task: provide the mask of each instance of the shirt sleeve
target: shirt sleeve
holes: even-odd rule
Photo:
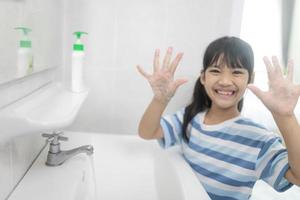
[[[181,144],[182,140],[182,126],[183,122],[184,108],[174,113],[176,114],[167,115],[161,118],[160,122],[163,132],[163,138],[159,139],[158,138],[158,142],[162,148],[168,148],[172,146]]]
[[[289,168],[287,149],[282,145],[282,139],[276,135],[272,137],[266,141],[261,149],[257,159],[256,168],[259,174],[259,179],[261,179],[267,183],[274,188],[277,192],[284,192],[294,185],[288,181],[285,177],[285,175]]]

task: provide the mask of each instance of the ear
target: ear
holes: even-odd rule
[[[205,74],[203,70],[202,69],[200,76],[200,81],[203,86],[205,82]]]
[[[254,83],[255,76],[255,72],[253,72],[250,78],[250,83],[249,81],[250,84]]]

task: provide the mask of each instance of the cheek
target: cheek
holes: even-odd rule
[[[213,90],[212,92],[211,86],[208,86],[210,85],[206,83],[204,86],[203,84],[204,88],[204,89],[209,98],[213,97],[212,96]]]
[[[248,81],[244,82],[241,86],[239,90],[241,90],[238,92],[242,95],[244,95],[245,92],[247,88],[248,82],[246,82]]]
[[[235,83],[239,83],[237,84],[241,86],[239,87],[245,87],[246,88],[249,82],[249,77],[247,76],[243,77],[241,77],[236,79],[237,82]]]

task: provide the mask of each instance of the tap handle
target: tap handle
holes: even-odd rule
[[[68,137],[60,136],[64,134],[63,133],[62,131],[55,131],[53,132],[54,138],[55,140],[57,137],[57,141],[68,141]]]
[[[60,141],[68,141],[68,138],[63,136],[61,136],[62,132],[56,132],[58,131],[54,132],[51,134],[47,133],[43,133],[42,136],[48,138],[47,140],[52,142],[50,143],[56,144]]]
[[[68,141],[68,137],[60,136],[58,138],[59,141]]]

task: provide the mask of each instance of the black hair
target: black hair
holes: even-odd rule
[[[201,72],[202,74],[206,71],[208,67],[217,62],[221,57],[222,61],[226,63],[227,66],[234,68],[245,68],[248,72],[249,76],[248,83],[250,83],[253,72],[254,64],[254,57],[252,49],[250,45],[244,41],[236,37],[230,37],[226,36],[215,40],[209,44],[205,51],[203,61],[203,68]],[[211,100],[207,94],[204,87],[200,81],[200,75],[194,87],[194,89],[191,103],[185,107],[185,113],[184,111],[182,130],[184,140],[187,142],[189,141],[189,134],[187,130],[188,125],[195,115],[206,110],[210,108],[212,103]],[[241,112],[243,104],[243,97],[238,103],[238,110]]]

